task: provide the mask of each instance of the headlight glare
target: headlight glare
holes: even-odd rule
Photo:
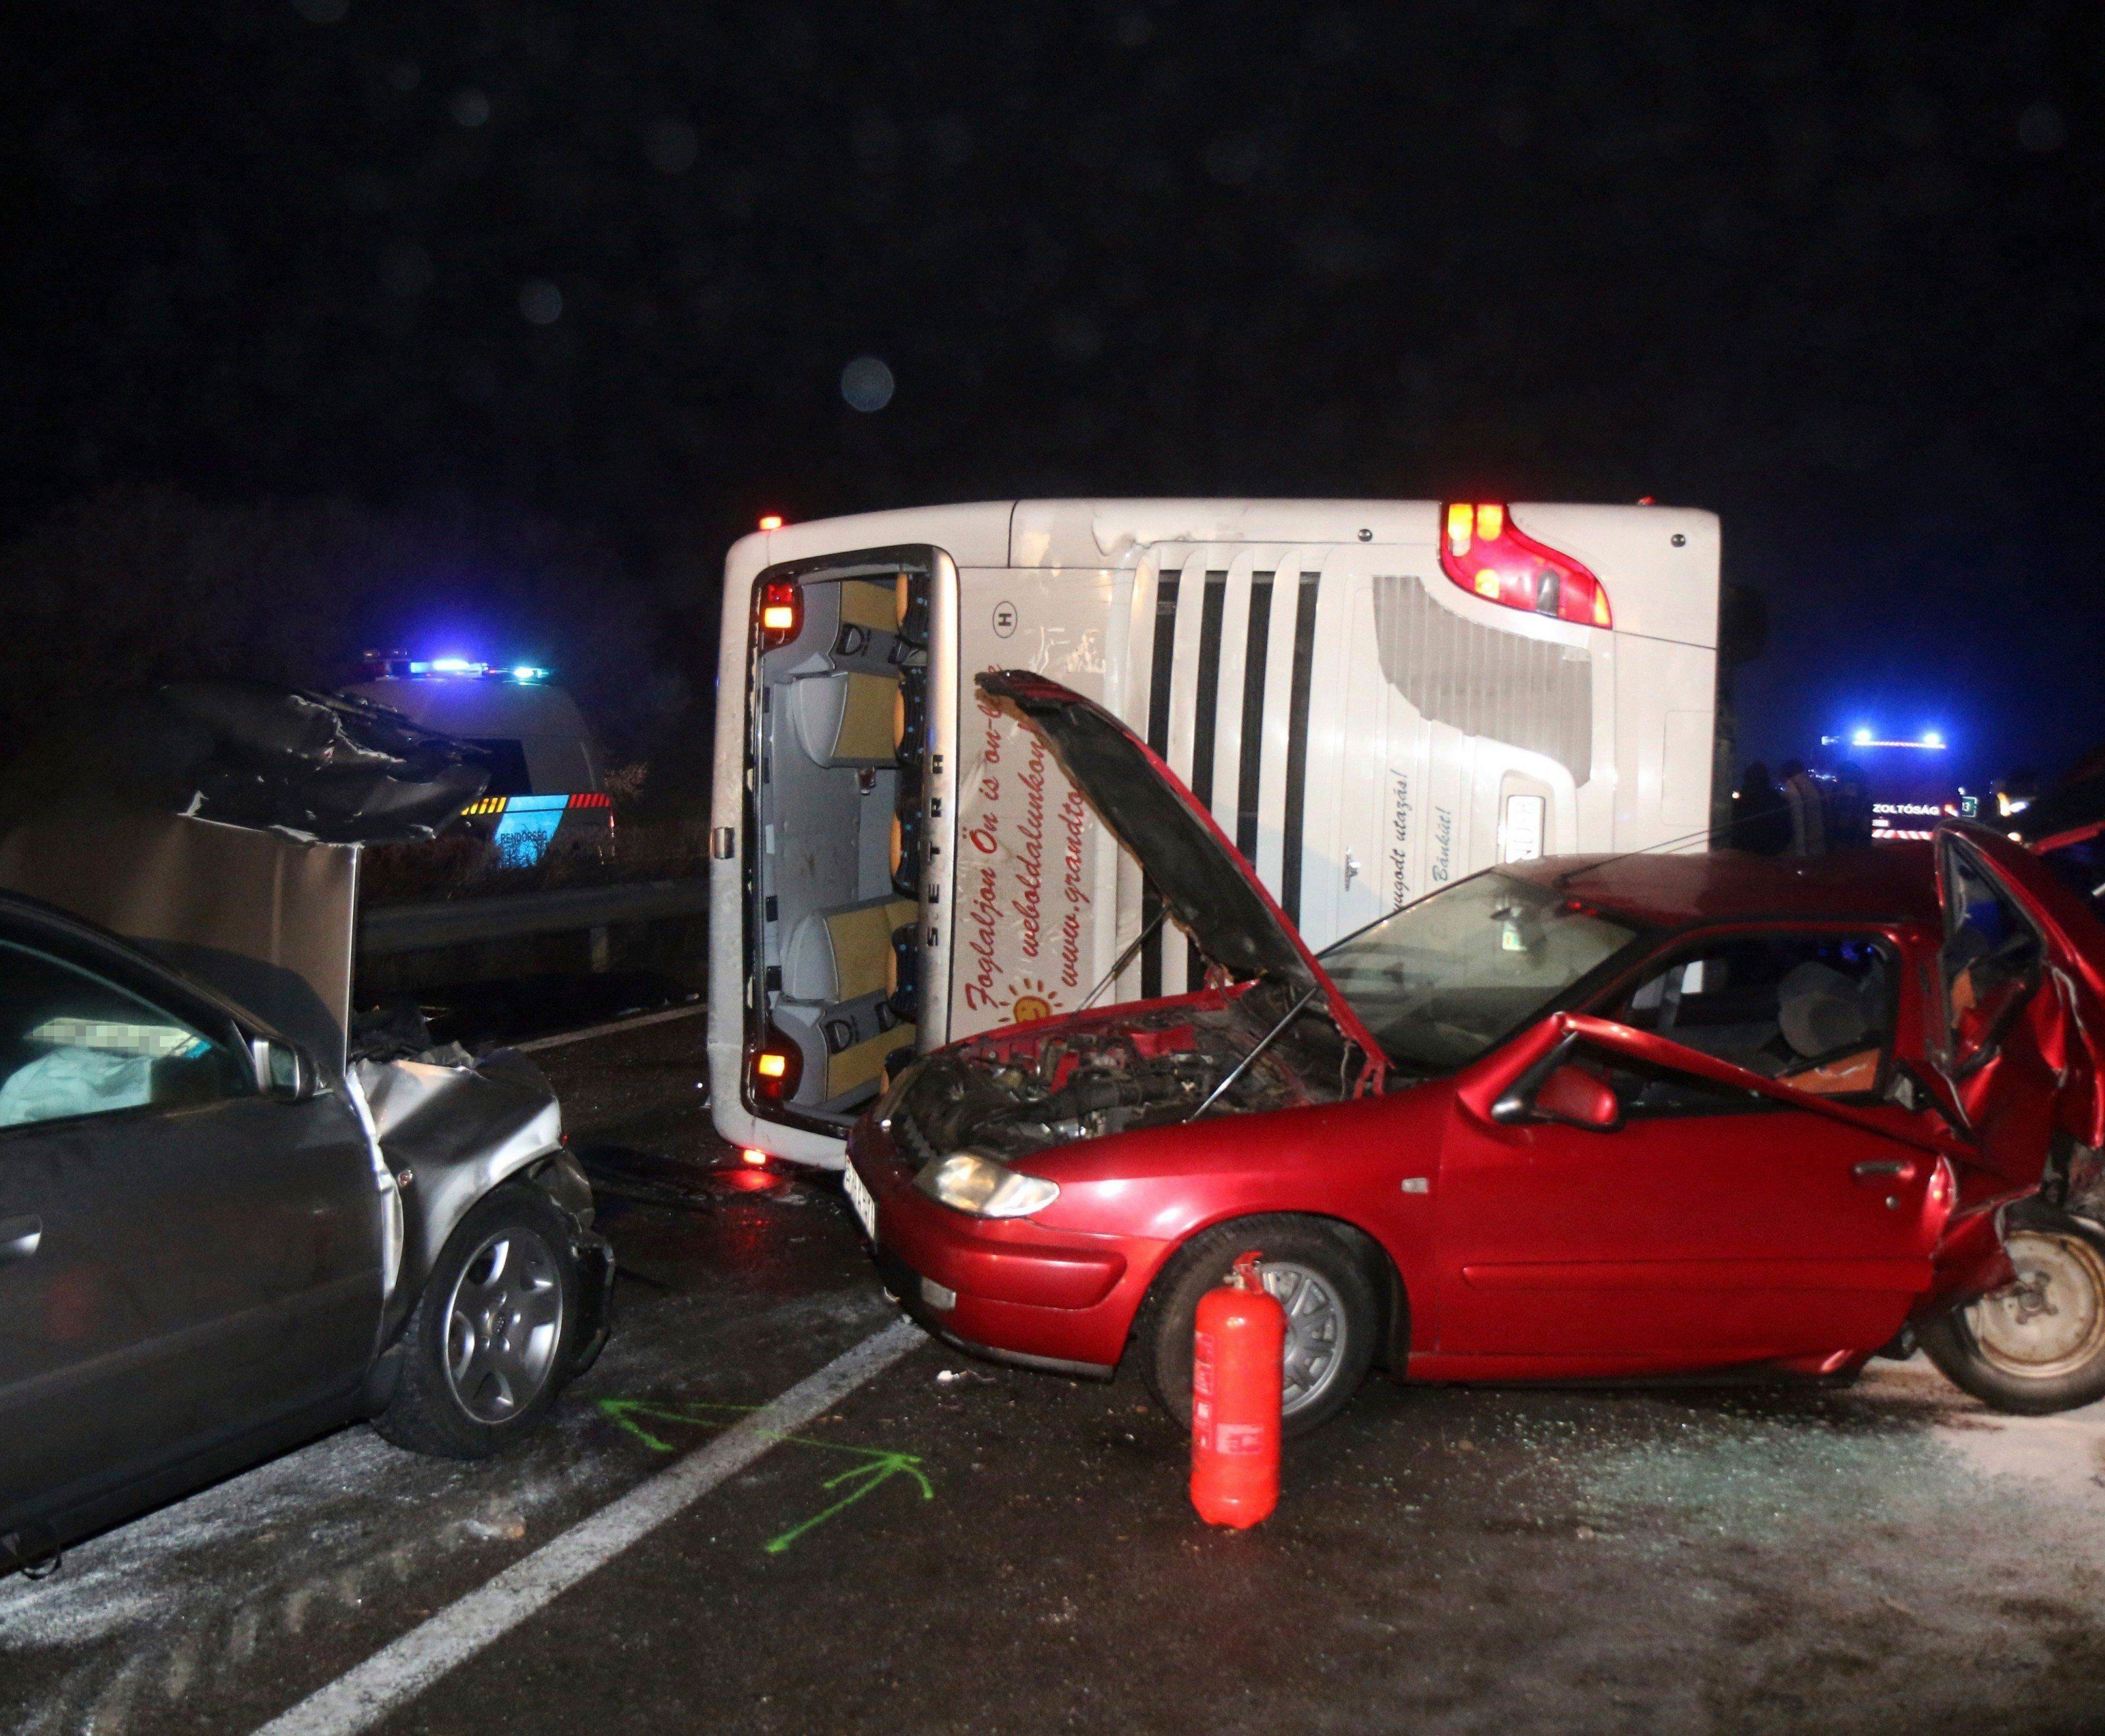
[[[976,1153],[963,1152],[933,1159],[916,1174],[914,1186],[927,1196],[950,1207],[974,1215],[991,1218],[1013,1218],[1030,1215],[1048,1207],[1059,1196],[1059,1187],[1049,1180],[1016,1171],[995,1160]]]

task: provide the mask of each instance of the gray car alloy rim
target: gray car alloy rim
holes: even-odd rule
[[[1316,1402],[1332,1385],[1343,1363],[1347,1337],[1346,1316],[1340,1299],[1317,1272],[1292,1262],[1266,1259],[1260,1268],[1266,1289],[1279,1302],[1285,1315],[1285,1335],[1282,1352],[1282,1415],[1291,1415]]]
[[[503,1423],[531,1404],[547,1384],[554,1364],[563,1324],[563,1297],[556,1255],[543,1238],[530,1229],[514,1224],[486,1236],[463,1266],[448,1302],[446,1318],[446,1375],[454,1398],[469,1417],[487,1425]]]
[[[2031,1380],[2053,1380],[2077,1372],[2105,1352],[2105,1259],[2085,1239],[2072,1235],[2027,1231],[2011,1233],[2006,1245],[2018,1276],[2017,1282],[1969,1306],[1967,1322],[1985,1360],[2005,1374]]]

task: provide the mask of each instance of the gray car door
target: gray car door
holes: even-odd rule
[[[373,1352],[382,1298],[382,1204],[359,1123],[338,1093],[285,1102],[260,1091],[243,1031],[221,1011],[127,954],[0,929],[0,1518],[65,1507],[355,1387]]]

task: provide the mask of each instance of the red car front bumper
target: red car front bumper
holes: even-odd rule
[[[937,1203],[912,1187],[914,1167],[898,1156],[883,1132],[865,1123],[850,1142],[850,1161],[877,1206],[876,1258],[888,1284],[918,1321],[959,1347],[994,1358],[1071,1374],[1108,1378],[1122,1356],[1137,1309],[1169,1246],[1162,1242],[1049,1228],[1028,1219],[981,1220]]]

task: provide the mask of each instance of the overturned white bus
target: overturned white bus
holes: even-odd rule
[[[1316,950],[1421,893],[1498,861],[1701,841],[1709,825],[1719,569],[1719,525],[1711,512],[1665,508],[1480,503],[1137,499],[999,502],[890,512],[773,529],[741,539],[726,558],[713,799],[708,1047],[714,1119],[729,1140],[796,1161],[838,1167],[846,1130],[906,1054],[985,1029],[1100,1002],[1200,987],[1203,966],[1126,857],[1027,732],[981,704],[969,676],[993,667],[1047,673],[1124,717],[1191,788]]]

